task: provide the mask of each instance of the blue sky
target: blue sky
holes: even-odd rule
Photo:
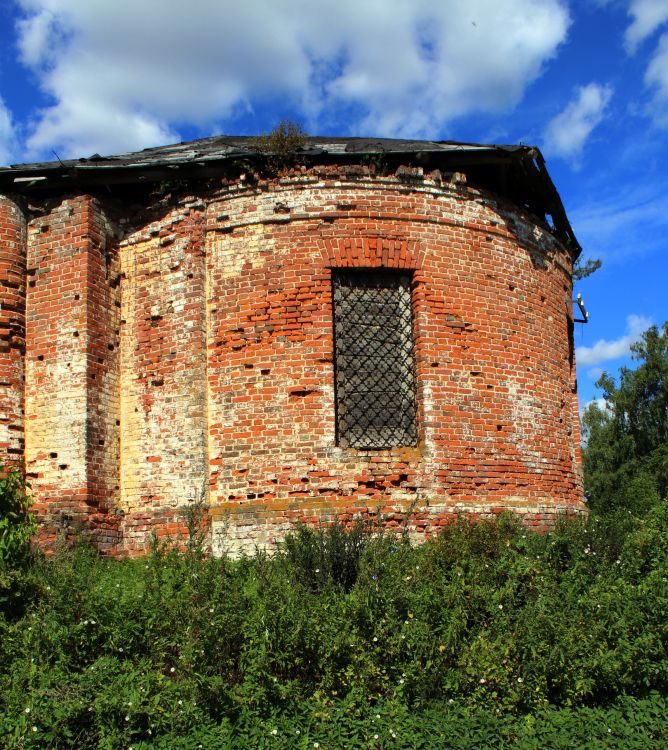
[[[311,134],[389,136],[537,145],[542,149],[586,257],[601,258],[603,268],[577,285],[590,312],[590,324],[575,327],[581,405],[597,397],[594,382],[603,369],[613,373],[628,362],[629,347],[649,324],[668,321],[666,237],[668,233],[668,0],[317,0],[191,0],[179,4],[161,0],[0,0],[0,164],[114,153],[215,134],[254,134],[267,131],[281,118],[295,119]]]

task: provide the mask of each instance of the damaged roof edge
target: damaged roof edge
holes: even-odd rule
[[[521,145],[474,144],[451,141],[425,141],[379,138],[315,137],[307,136],[301,149],[296,153],[310,160],[321,158],[329,162],[342,157],[347,161],[384,155],[390,158],[405,156],[436,168],[446,166],[450,171],[485,170],[502,167],[509,183],[508,190],[496,190],[540,218],[550,217],[557,237],[567,245],[574,259],[580,254],[581,249],[568,220],[562,201],[546,167],[544,159],[538,147]],[[223,163],[244,159],[266,159],[256,136],[215,136],[209,138],[105,157],[96,154],[87,158],[28,164],[19,164],[0,169],[0,191],[14,194],[59,193],[82,187],[177,179],[180,172],[184,177],[211,176],[210,171]]]

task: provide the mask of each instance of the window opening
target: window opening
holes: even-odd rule
[[[409,274],[380,270],[333,271],[332,283],[334,319],[336,417],[337,444],[344,447],[373,449],[417,445],[415,378],[411,304],[411,279]]]

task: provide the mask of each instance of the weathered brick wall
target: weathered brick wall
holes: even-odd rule
[[[21,207],[9,198],[0,195],[0,447],[1,463],[14,464],[22,459],[24,447],[24,382],[25,320],[26,253],[25,246],[26,221]]]
[[[582,507],[573,403],[574,367],[569,332],[571,313],[570,259],[551,235],[520,214],[462,186],[405,186],[394,179],[317,181],[305,179],[284,182],[259,195],[251,190],[232,193],[210,207],[207,237],[207,263],[209,278],[209,419],[212,511],[215,529],[225,529],[224,543],[235,545],[244,538],[269,541],[292,521],[381,510],[390,521],[399,521],[415,505],[411,526],[419,532],[463,512],[483,514],[513,508],[540,524],[551,523],[558,512]],[[412,269],[420,441],[417,448],[365,451],[335,447],[331,269],[341,267]]]
[[[26,459],[42,514],[51,530],[71,516],[93,527],[99,544],[131,552],[145,547],[152,529],[161,534],[183,531],[183,510],[201,497],[210,506],[214,546],[219,549],[271,543],[294,522],[381,514],[390,526],[406,521],[414,533],[429,532],[462,512],[485,516],[506,508],[520,512],[530,524],[550,525],[558,513],[582,510],[572,329],[571,257],[549,231],[511,205],[465,185],[464,179],[375,177],[367,170],[322,167],[256,183],[235,179],[207,192],[126,207],[76,195],[44,207],[30,222],[27,242]],[[378,450],[345,449],[336,445],[331,277],[333,268],[399,268],[412,274],[419,442],[415,447]],[[8,203],[0,217],[0,233],[11,224],[20,265],[21,215]],[[20,388],[9,387],[13,400],[20,399]]]
[[[110,229],[97,200],[87,196],[75,196],[44,207],[44,211],[30,221],[28,228],[27,276],[26,391],[26,470],[37,502],[36,509],[45,520],[45,542],[61,529],[92,528],[94,538],[103,548],[116,546],[120,539],[113,513],[119,497],[118,392],[118,283]]]
[[[180,508],[207,494],[208,457],[207,451],[205,275],[203,202],[193,199],[184,206],[177,206],[137,229],[129,229],[120,249],[122,275],[121,398],[122,490],[120,503],[127,549],[142,548],[152,527],[162,534],[178,532],[182,518]]]

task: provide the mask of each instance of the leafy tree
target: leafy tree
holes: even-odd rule
[[[643,513],[668,495],[668,321],[660,329],[655,326],[648,329],[639,341],[631,347],[633,359],[640,363],[635,369],[621,368],[618,381],[606,373],[597,382],[597,387],[602,388],[605,406],[593,403],[584,412],[583,419],[585,488],[592,508],[600,512],[611,512],[622,509]]]

